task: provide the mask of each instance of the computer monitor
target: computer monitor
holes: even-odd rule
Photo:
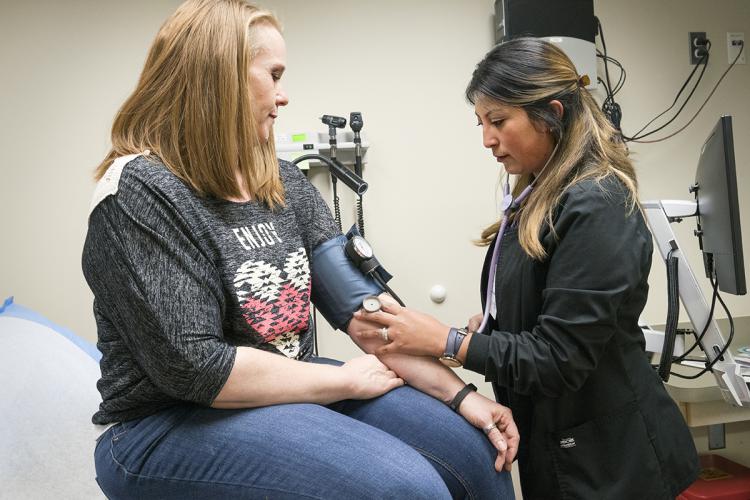
[[[731,116],[722,116],[703,145],[696,173],[695,197],[697,202],[699,234],[707,277],[715,274],[718,286],[721,291],[738,295],[746,295],[746,288],[736,173]]]

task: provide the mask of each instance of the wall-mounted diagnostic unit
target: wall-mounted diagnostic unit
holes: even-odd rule
[[[590,83],[587,88],[592,89],[597,87],[597,71],[595,38],[597,30],[594,12],[593,0],[495,0],[495,43],[499,43],[505,39],[526,36],[540,37],[558,45],[574,63],[580,75],[589,75]]]

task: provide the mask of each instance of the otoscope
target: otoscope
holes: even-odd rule
[[[336,128],[344,128],[346,125],[346,118],[330,115],[324,115],[320,118],[323,123],[328,125],[329,133],[330,157],[334,162],[337,162],[337,149]],[[337,181],[336,176],[332,175],[332,185],[334,208],[335,221],[341,231],[341,216],[339,200],[337,192]]]
[[[355,154],[355,173],[362,178],[362,152],[360,132],[363,126],[362,114],[359,112],[350,112],[350,126],[354,134]],[[357,201],[357,220],[359,231],[364,238],[365,233],[363,207],[363,196],[360,194]]]
[[[337,151],[336,128],[344,128],[346,125],[346,118],[330,115],[323,115],[320,119],[324,124],[328,125],[329,131],[329,143],[331,148],[330,153],[330,157],[335,160],[336,158]],[[359,172],[358,175],[362,175]]]

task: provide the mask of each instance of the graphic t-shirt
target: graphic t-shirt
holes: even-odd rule
[[[312,353],[309,256],[314,247],[338,234],[337,226],[319,193],[293,164],[280,162],[280,173],[285,189],[285,206],[273,210],[255,201],[240,203],[198,196],[154,157],[139,156],[112,166],[98,186],[83,254],[83,271],[95,297],[94,309],[98,330],[98,345],[103,354],[99,387],[103,401],[93,419],[95,423],[107,423],[145,416],[184,400],[210,405],[224,384],[231,370],[237,346],[249,346],[304,360]]]

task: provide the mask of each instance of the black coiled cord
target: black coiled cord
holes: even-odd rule
[[[341,216],[340,204],[339,199],[337,192],[337,179],[333,176],[331,177],[332,183],[333,199],[334,211],[334,215],[339,231],[342,231]]]
[[[363,196],[359,195],[357,202],[357,222],[359,231],[363,238],[365,236],[364,215],[363,212]]]

